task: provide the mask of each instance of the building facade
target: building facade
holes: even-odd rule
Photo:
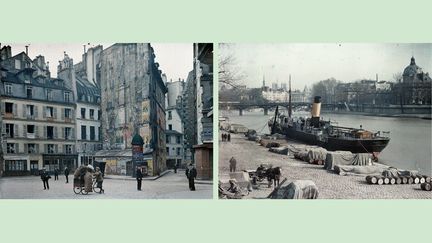
[[[2,69],[0,96],[2,123],[4,170],[5,175],[14,175],[37,174],[42,167],[50,171],[57,169],[63,170],[66,166],[72,169],[76,168],[78,164],[75,143],[75,96],[70,84],[61,79],[50,78],[48,65],[44,61],[43,56],[39,56],[32,60],[23,52],[12,57],[9,51],[3,51],[1,63]]]
[[[100,71],[101,95],[101,110],[102,114],[101,121],[102,129],[103,151],[99,151],[96,155],[96,161],[105,162],[107,167],[116,167],[120,161],[114,159],[116,151],[124,155],[125,151],[131,151],[131,144],[133,136],[138,133],[144,139],[144,149],[148,156],[143,165],[149,175],[156,175],[166,169],[166,141],[165,130],[166,126],[165,111],[165,96],[167,92],[158,63],[154,62],[155,55],[150,44],[146,43],[134,43],[132,44],[114,44],[101,52]],[[133,174],[132,160],[124,160],[127,174]],[[110,156],[103,156],[109,152]]]
[[[428,72],[424,72],[421,67],[417,66],[414,56],[413,58],[412,56],[410,64],[404,69],[402,77],[402,84],[398,84],[398,88],[401,90],[402,100],[401,102],[404,104],[429,105],[431,104],[431,86],[432,80]]]

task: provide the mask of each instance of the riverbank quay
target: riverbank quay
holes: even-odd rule
[[[282,170],[282,174],[281,178],[287,178],[287,182],[283,186],[287,185],[294,180],[313,180],[319,190],[319,194],[318,199],[432,199],[432,193],[429,191],[422,191],[419,184],[385,185],[371,185],[366,183],[365,176],[358,176],[352,175],[342,176],[330,171],[325,170],[322,166],[309,163],[295,159],[292,153],[288,155],[283,155],[269,152],[267,148],[254,141],[250,141],[242,134],[231,134],[231,142],[225,142],[219,141],[219,178],[224,188],[228,188],[229,172],[229,161],[232,156],[237,160],[236,171],[251,170],[256,170],[260,164],[271,164],[273,167],[280,166]],[[267,188],[267,182],[263,181],[258,188],[253,190],[242,199],[259,199],[266,198],[273,191],[273,187]],[[286,144],[300,148],[306,148],[311,146],[294,141],[278,140],[283,147]]]

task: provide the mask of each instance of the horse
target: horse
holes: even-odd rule
[[[268,187],[271,187],[272,181],[273,179],[274,183],[274,187],[279,186],[279,182],[281,177],[281,169],[282,168],[278,167],[271,168],[273,167],[266,169],[266,174],[268,182]]]

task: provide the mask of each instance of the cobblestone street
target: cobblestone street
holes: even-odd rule
[[[233,155],[237,161],[237,171],[247,170],[255,170],[260,164],[265,163],[271,164],[274,166],[281,166],[282,170],[282,178],[288,178],[284,186],[295,180],[305,179],[314,181],[319,190],[319,199],[432,199],[432,193],[429,191],[422,191],[419,184],[403,185],[382,185],[382,186],[366,184],[364,176],[342,176],[327,171],[320,166],[311,164],[294,159],[292,153],[288,156],[268,152],[268,149],[261,146],[257,143],[252,141],[247,141],[243,135],[231,134],[231,142],[219,142],[219,179],[225,184],[229,178],[229,160]],[[253,191],[244,198],[264,198],[272,192],[273,188],[267,188],[264,182],[258,189]],[[296,146],[303,146],[290,140],[289,144],[296,144]]]
[[[125,179],[105,179],[103,185],[106,194],[90,193],[87,195],[76,195],[73,191],[73,176],[69,176],[69,184],[65,184],[65,176],[59,176],[59,181],[54,181],[54,176],[49,182],[50,186],[50,190],[44,190],[42,182],[38,176],[16,177],[8,177],[0,178],[0,198],[3,199],[212,199],[212,186],[209,182],[203,183],[196,183],[196,191],[190,191],[188,187],[188,182],[183,171],[178,171],[177,175],[171,172],[163,176],[156,180],[142,180],[142,191],[137,191],[137,182],[131,178]]]

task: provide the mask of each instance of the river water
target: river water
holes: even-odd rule
[[[432,121],[418,118],[406,118],[380,117],[360,115],[323,113],[321,116],[326,120],[336,121],[338,126],[352,127],[359,128],[361,124],[364,129],[374,131],[390,131],[389,135],[391,139],[388,145],[380,154],[380,162],[392,166],[402,169],[413,170],[417,170],[424,174],[431,175],[432,173],[431,151]],[[229,123],[234,123],[241,124],[260,133],[270,133],[266,124],[273,114],[265,116],[263,112],[258,110],[251,111],[243,111],[243,116],[239,116],[239,111],[220,111],[221,116],[229,117]],[[309,113],[303,112],[293,113],[293,116],[309,116]]]

